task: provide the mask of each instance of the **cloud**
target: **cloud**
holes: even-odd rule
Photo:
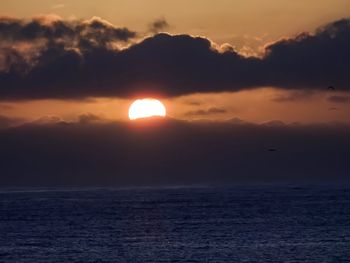
[[[50,8],[55,9],[61,9],[66,7],[66,5],[64,4],[58,4],[54,5]]]
[[[13,43],[21,41],[26,41],[28,42],[37,41],[58,42],[68,48],[79,47],[81,43],[87,42],[96,46],[105,46],[107,43],[115,41],[127,41],[135,37],[136,33],[126,28],[120,28],[116,27],[107,21],[98,17],[94,17],[88,20],[64,20],[58,16],[50,15],[43,16],[39,16],[29,20],[10,18],[0,18],[0,40],[7,42]]]
[[[347,180],[350,170],[348,159],[350,144],[349,126],[336,124],[294,125],[259,125],[242,122],[185,122],[168,119],[163,121],[159,120],[134,122],[107,122],[69,123],[60,121],[54,122],[29,123],[18,127],[0,130],[0,166],[1,172],[0,185],[24,186],[33,185],[116,185],[137,185],[211,183],[281,181],[285,182],[298,181]],[[272,148],[277,150],[272,154],[267,150]]]
[[[349,91],[350,83],[347,70],[350,66],[350,53],[348,47],[350,43],[350,21],[343,19],[322,27],[314,33],[305,33],[293,38],[281,40],[267,46],[263,57],[246,57],[231,49],[222,50],[206,38],[181,35],[158,34],[144,39],[137,43],[129,43],[138,34],[125,28],[118,28],[99,18],[73,22],[55,18],[44,18],[27,21],[5,18],[0,20],[0,38],[5,44],[10,41],[17,43],[2,47],[0,53],[0,100],[57,98],[118,97],[163,95],[164,96],[177,96],[195,93],[231,91],[231,92],[265,86],[271,86],[291,90],[295,89],[301,91],[302,97],[304,91],[326,90],[329,85],[333,85],[339,90]],[[117,42],[129,42],[127,47],[119,48]],[[279,99],[285,102],[300,95]],[[28,46],[35,44],[35,51],[29,52]],[[18,43],[27,42],[25,46]]]
[[[101,121],[104,119],[100,116],[90,113],[85,113],[87,114],[82,114],[78,116],[78,122],[82,124],[87,124],[92,122]]]
[[[149,26],[149,28],[150,32],[154,33],[158,33],[163,31],[169,28],[170,26],[167,21],[163,18],[161,18],[152,22]]]
[[[184,102],[186,105],[197,106],[202,105],[203,103],[202,101],[193,99],[189,99]]]
[[[10,126],[12,124],[12,120],[7,117],[3,116],[0,115],[0,128],[2,128]]]
[[[48,116],[43,116],[29,123],[34,124],[41,124],[39,125],[54,124],[63,123],[64,121],[61,117],[54,115],[46,115]]]
[[[185,115],[190,116],[205,116],[219,114],[227,113],[227,110],[223,108],[219,108],[214,107],[207,109],[203,109],[192,111],[188,111],[190,112],[185,113]]]
[[[333,103],[349,103],[350,101],[350,96],[345,96],[333,95],[335,96],[331,96],[327,98],[327,100]]]
[[[264,58],[264,64],[269,71],[266,76],[266,80],[273,86],[288,88],[294,87],[320,89],[326,90],[329,85],[333,85],[339,89],[348,90],[350,84],[346,76],[346,72],[350,62],[350,52],[346,47],[350,42],[350,20],[342,19],[321,27],[313,34],[305,33],[301,34],[294,38],[281,40],[266,47],[266,54]]]
[[[1,103],[0,104],[0,109],[3,110],[12,110],[16,108],[15,106],[11,104]]]
[[[289,102],[293,102],[302,100],[306,100],[311,99],[315,92],[311,90],[304,90],[300,91],[290,91],[285,94],[279,95],[275,96],[277,97],[272,98],[272,101],[277,102],[282,102],[280,103]]]
[[[23,119],[15,118],[11,118],[6,116],[0,115],[0,129],[3,129],[16,126],[21,124],[25,121]]]
[[[331,107],[330,106],[329,111],[337,111],[340,110],[336,107]]]
[[[282,127],[287,125],[283,122],[278,120],[272,120],[274,121],[269,121],[262,124],[263,126],[274,127]]]

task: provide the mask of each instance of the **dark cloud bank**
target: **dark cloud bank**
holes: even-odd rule
[[[24,122],[24,120],[22,119],[18,119],[10,118],[6,116],[0,115],[0,129],[5,128],[7,128],[17,126]]]
[[[49,123],[41,122],[31,123],[16,127],[0,129],[0,186],[25,186],[100,185],[117,186],[190,184],[252,182],[302,182],[349,180],[350,168],[349,160],[350,152],[350,130],[348,125],[332,124],[316,125],[285,125],[280,122],[273,122],[262,125],[252,124],[237,120],[225,123],[213,122],[182,122],[174,120],[162,120],[127,122],[107,122],[89,114],[82,116],[78,122],[68,123],[57,120]]]
[[[341,90],[349,90],[350,86],[349,70],[350,66],[350,20],[343,19],[320,28],[313,34],[304,33],[294,38],[281,40],[267,46],[263,58],[246,58],[229,48],[223,50],[214,48],[211,42],[204,38],[181,35],[158,34],[136,43],[137,34],[126,28],[118,28],[99,18],[86,21],[67,21],[47,17],[43,17],[28,21],[5,18],[0,19],[0,37],[1,41],[0,62],[0,99],[75,98],[94,96],[115,96],[124,97],[134,95],[152,95],[157,94],[172,96],[201,92],[235,91],[262,86],[274,86],[287,89],[296,89],[325,90],[330,84]],[[160,20],[152,24],[152,30],[157,31],[167,26],[166,21]],[[121,49],[118,43],[130,43],[128,48]]]

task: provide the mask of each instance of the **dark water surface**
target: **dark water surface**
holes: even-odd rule
[[[54,190],[0,191],[0,262],[350,262],[350,186],[308,186],[304,187],[267,185],[265,186],[238,186],[224,189],[214,188],[123,189],[115,190]]]

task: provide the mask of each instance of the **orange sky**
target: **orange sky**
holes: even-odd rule
[[[311,93],[304,98],[299,99],[297,94],[295,100],[291,99],[296,92],[291,92],[269,88],[231,93],[205,94],[196,94],[170,99],[161,99],[167,108],[168,116],[178,119],[191,120],[203,119],[224,121],[236,118],[251,122],[260,123],[268,122],[278,120],[288,123],[299,122],[305,123],[330,122],[334,121],[345,122],[349,122],[350,110],[350,103],[338,103],[330,102],[327,98],[336,94],[325,91],[321,92]],[[110,120],[127,120],[128,116],[128,109],[133,100],[119,99],[111,99],[102,98],[82,101],[70,101],[48,100],[31,101],[18,103],[0,103],[1,112],[7,116],[17,118],[21,118],[32,121],[40,118],[44,116],[49,117],[59,117],[66,121],[76,120],[78,116],[89,113]],[[219,109],[218,112],[211,112],[210,109]]]
[[[247,0],[243,1],[231,0],[206,1],[200,0],[187,1],[183,0],[175,1],[153,0],[144,1],[134,0],[102,0],[98,1],[84,0],[49,0],[24,1],[20,0],[2,0],[0,4],[1,16],[30,17],[42,14],[56,14],[66,18],[88,18],[94,16],[99,16],[117,25],[124,26],[146,34],[149,23],[159,18],[165,18],[170,25],[169,32],[174,33],[184,33],[205,36],[220,44],[227,42],[237,47],[242,52],[257,52],[265,44],[285,36],[291,36],[306,30],[313,30],[318,26],[337,19],[349,16],[350,0],[310,0],[306,1],[296,0]],[[327,91],[311,94],[302,99],[287,99],[291,96],[295,96],[294,92],[277,90],[272,88],[259,89],[234,93],[204,94],[197,94],[163,100],[171,117],[182,119],[198,119],[225,120],[237,118],[253,122],[266,122],[274,120],[280,120],[288,123],[294,122],[349,121],[350,111],[350,103],[333,103],[327,100],[330,95]],[[131,100],[101,98],[83,101],[66,101],[50,100],[19,102],[6,102],[0,103],[0,109],[1,115],[31,120],[46,116],[58,116],[67,120],[75,119],[81,114],[90,113],[114,120],[127,118],[127,111]],[[281,97],[284,102],[278,102]]]

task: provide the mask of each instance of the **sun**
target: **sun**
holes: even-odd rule
[[[166,115],[166,109],[163,103],[160,101],[156,99],[150,98],[145,98],[143,99],[139,99],[133,102],[129,108],[129,118],[130,120],[134,120],[142,118],[147,118],[157,116],[161,117],[165,117]]]

